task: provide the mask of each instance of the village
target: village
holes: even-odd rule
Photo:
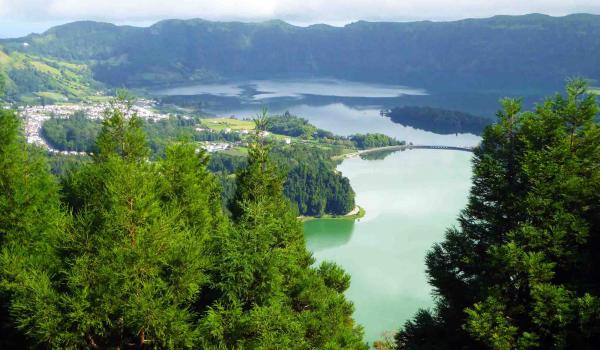
[[[25,136],[28,142],[46,148],[52,153],[69,154],[73,155],[84,154],[86,152],[63,151],[52,149],[43,138],[41,135],[41,130],[44,122],[52,118],[59,119],[66,119],[81,111],[87,118],[92,119],[99,120],[103,119],[106,111],[111,105],[107,102],[98,103],[86,104],[82,103],[76,104],[61,104],[21,106],[17,107],[18,114],[24,121]],[[132,109],[131,113],[136,113],[139,117],[145,120],[155,120],[167,119],[171,115],[159,113],[155,111],[156,101],[149,99],[138,99]]]
[[[50,153],[66,155],[88,155],[85,152],[55,149],[48,144],[42,135],[43,124],[50,119],[67,119],[77,113],[81,113],[87,118],[93,120],[100,120],[104,119],[106,112],[111,106],[107,101],[100,103],[81,103],[19,106],[16,110],[24,122],[24,129],[27,142],[47,149]],[[241,138],[251,133],[254,124],[250,121],[237,119],[233,116],[226,118],[211,118],[203,119],[203,123],[194,129],[197,133],[204,132],[229,134],[234,133],[239,134]],[[152,99],[138,99],[132,107],[130,114],[134,113],[143,120],[154,122],[171,118],[172,114],[159,112],[156,101]],[[199,146],[210,153],[228,150],[238,146],[244,146],[245,142],[241,141],[226,142],[222,141],[202,141]],[[267,131],[261,131],[259,137],[266,137],[271,134]],[[280,140],[287,144],[291,143],[290,137]],[[184,119],[192,119],[188,116],[179,116]]]

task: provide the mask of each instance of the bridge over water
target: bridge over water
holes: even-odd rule
[[[473,152],[475,147],[465,146],[459,146],[437,145],[415,145],[408,144],[404,145],[400,145],[381,147],[368,149],[346,154],[338,157],[341,158],[349,158],[365,154],[383,151],[400,151],[416,149],[423,149],[444,150],[448,150],[469,152]]]

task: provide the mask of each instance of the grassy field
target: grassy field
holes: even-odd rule
[[[246,147],[236,147],[234,148],[222,151],[219,152],[221,153],[228,154],[234,156],[247,156],[248,154],[248,148]]]
[[[84,99],[85,102],[96,103],[105,103],[110,101],[114,99],[114,96],[106,95],[89,95],[91,96],[86,96]]]
[[[600,87],[593,87],[588,91],[592,94],[600,95]]]
[[[67,97],[60,93],[51,91],[41,91],[34,94],[45,99],[55,101],[65,101]]]
[[[101,84],[93,80],[91,71],[88,66],[15,51],[6,53],[0,45],[0,71],[7,79],[7,95],[13,96],[22,101],[38,103],[44,99],[50,102],[63,102],[66,98],[80,100],[95,93]]]
[[[203,125],[209,128],[217,131],[221,131],[225,129],[238,130],[254,130],[254,123],[253,121],[233,119],[234,118],[209,118],[207,119],[203,119],[202,122]]]

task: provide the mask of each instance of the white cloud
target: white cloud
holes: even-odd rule
[[[41,22],[71,21],[75,20],[88,19],[122,23],[145,23],[167,18],[191,18],[195,17],[213,20],[238,20],[251,21],[277,18],[300,24],[321,23],[343,24],[360,19],[401,21],[426,19],[435,20],[446,20],[473,17],[485,17],[497,14],[521,14],[537,12],[553,15],[562,15],[578,12],[600,13],[600,1],[596,0],[410,0],[115,0],[0,0],[0,30],[3,26],[2,21]]]

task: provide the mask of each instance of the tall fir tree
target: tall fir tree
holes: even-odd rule
[[[0,282],[1,312],[0,319],[0,348],[15,348],[24,347],[27,343],[22,335],[29,332],[25,329],[27,321],[17,317],[22,306],[18,303],[11,303],[12,299],[40,297],[54,297],[46,288],[52,276],[60,273],[60,266],[55,248],[59,236],[64,228],[66,217],[62,214],[59,199],[57,183],[50,173],[42,151],[26,143],[21,126],[21,121],[14,111],[0,110]]]
[[[597,123],[598,106],[594,96],[587,94],[587,84],[579,79],[568,83],[566,96],[557,95],[540,105],[532,112],[521,112],[518,100],[504,100],[498,123],[485,130],[480,148],[476,150],[473,162],[474,175],[469,204],[459,218],[459,228],[449,230],[443,243],[436,245],[427,257],[428,272],[439,303],[433,312],[422,310],[397,334],[398,349],[442,349],[475,348],[506,349],[593,349],[600,341],[599,278],[596,270],[599,229],[598,206],[600,202],[600,129]]]
[[[283,193],[284,176],[277,168],[269,157],[269,145],[261,137],[267,113],[257,120],[255,140],[249,149],[248,166],[237,174],[237,191],[231,207],[234,224],[231,234],[219,241],[221,264],[213,286],[222,296],[210,310],[202,326],[205,337],[202,344],[205,349],[230,348],[267,349],[367,349],[362,340],[362,331],[352,320],[353,305],[344,299],[343,292],[349,287],[349,278],[337,265],[325,263],[316,269],[311,266],[314,261],[306,250],[301,223],[296,219],[297,215]]]
[[[361,330],[352,319],[353,306],[342,295],[349,285],[349,276],[334,264],[325,263],[314,269],[312,256],[305,249],[301,223],[283,194],[283,176],[270,159],[267,145],[260,139],[251,147],[248,167],[239,173],[236,200],[231,220],[223,214],[219,182],[207,170],[207,155],[191,143],[180,141],[167,147],[164,158],[151,162],[143,131],[127,94],[121,94],[108,110],[91,162],[81,164],[65,178],[61,193],[41,153],[26,144],[19,130],[19,119],[12,113],[2,111],[0,137],[0,186],[0,232],[2,236],[0,263],[0,292],[2,296],[2,346],[67,349],[91,348],[112,349],[138,348],[275,349],[366,349]]]
[[[187,207],[174,204],[186,190],[181,188],[175,193],[159,181],[161,173],[156,164],[148,161],[148,152],[139,118],[127,108],[129,101],[121,98],[117,100],[108,114],[98,141],[98,150],[93,163],[84,166],[71,177],[68,194],[74,215],[72,222],[66,229],[55,246],[59,251],[61,271],[38,283],[32,293],[14,293],[11,303],[11,311],[21,328],[36,342],[45,347],[58,348],[191,348],[195,346],[198,335],[194,320],[199,317],[191,308],[208,278],[205,272],[207,262],[204,256],[204,241],[198,237],[206,234],[199,226],[210,224],[190,210],[198,203],[192,203]],[[27,290],[28,286],[21,283],[15,290]],[[194,186],[193,181],[189,181],[178,186]],[[167,168],[169,160],[165,160],[163,170]]]

